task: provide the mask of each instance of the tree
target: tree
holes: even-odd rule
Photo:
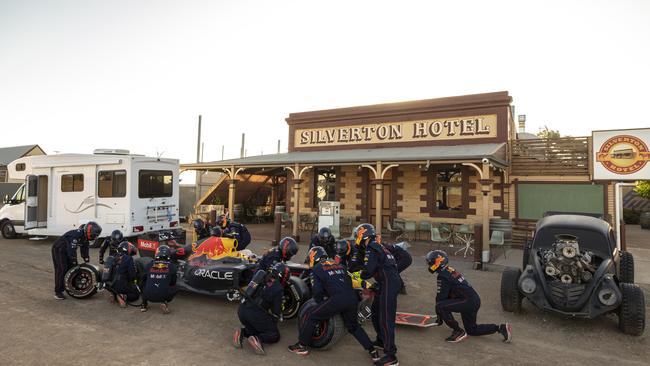
[[[634,189],[638,196],[645,199],[650,199],[650,181],[639,181]]]
[[[559,131],[557,130],[549,130],[547,126],[544,126],[544,129],[537,133],[537,136],[543,139],[556,139],[561,137]]]

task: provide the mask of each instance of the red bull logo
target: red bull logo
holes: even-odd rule
[[[192,244],[192,248],[193,254],[187,259],[191,260],[199,257],[204,256],[208,259],[218,259],[225,256],[229,255],[233,250],[234,244],[232,239],[217,237],[210,237],[197,244],[198,243]]]

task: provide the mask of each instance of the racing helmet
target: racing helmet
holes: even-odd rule
[[[195,230],[202,230],[204,227],[204,223],[202,219],[198,218],[194,220],[193,220],[192,224]]]
[[[221,228],[217,226],[213,227],[212,227],[210,231],[210,236],[217,237],[221,237],[223,234],[223,232]]]
[[[279,262],[272,266],[270,273],[271,277],[276,279],[279,280],[282,285],[284,285],[287,281],[291,275],[289,267],[284,264],[285,263]]]
[[[323,260],[328,258],[328,256],[324,248],[319,246],[315,246],[310,249],[310,250],[308,254],[308,260],[309,268],[312,268]]]
[[[335,250],[336,254],[342,257],[346,257],[347,256],[351,253],[352,249],[352,248],[349,241],[347,240],[338,240],[335,244]]]
[[[165,245],[160,245],[156,250],[155,255],[155,259],[158,260],[170,260],[171,254],[171,250],[169,246]]]
[[[220,228],[224,229],[228,228],[230,224],[230,220],[228,217],[228,215],[220,215],[217,220],[217,226],[222,227]]]
[[[428,253],[425,258],[428,268],[429,272],[434,273],[444,269],[448,266],[449,261],[448,256],[445,251],[439,250],[433,250]]]
[[[118,245],[117,249],[118,253],[127,254],[129,254],[130,248],[129,249],[130,243],[127,241],[123,241]]]
[[[121,243],[124,239],[122,232],[119,230],[113,230],[110,236],[110,241],[113,243]]]
[[[367,239],[374,240],[376,236],[376,232],[375,231],[374,226],[368,223],[364,223],[359,225],[354,229],[353,236],[355,239],[355,244],[358,246],[363,244]]]
[[[290,237],[286,237],[281,239],[279,243],[277,248],[280,253],[282,260],[287,261],[291,259],[298,251],[298,245],[295,239]]]
[[[101,233],[102,229],[100,225],[93,221],[89,221],[88,223],[84,224],[82,228],[84,232],[86,239],[91,240],[95,240]]]
[[[332,234],[331,230],[327,227],[322,227],[319,231],[317,237],[318,235],[318,240],[321,245],[325,244],[329,241],[332,236]]]

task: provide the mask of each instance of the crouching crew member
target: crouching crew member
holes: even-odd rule
[[[299,341],[295,344],[288,347],[289,351],[301,355],[307,355],[309,352],[307,348],[310,344],[316,327],[320,321],[327,320],[338,314],[342,316],[347,330],[370,354],[374,361],[379,359],[378,352],[374,348],[372,343],[365,331],[358,323],[357,312],[358,298],[352,287],[352,282],[345,267],[329,259],[324,248],[316,246],[311,249],[308,255],[310,268],[312,268],[312,287],[313,297],[318,305],[304,315],[302,326],[299,333]]]
[[[371,224],[361,224],[354,230],[355,243],[365,251],[364,267],[361,273],[361,278],[365,280],[374,278],[378,286],[372,305],[372,320],[377,336],[375,346],[383,348],[384,356],[376,361],[376,365],[399,365],[396,355],[397,349],[395,343],[395,324],[397,301],[397,297],[401,284],[395,259],[391,253],[381,244],[376,236],[374,228]]]
[[[339,240],[335,243],[335,251],[336,253],[334,257],[335,262],[343,265],[348,267],[350,261],[352,257],[353,251],[353,247],[348,240],[343,239]]]
[[[436,312],[438,317],[438,325],[442,325],[442,321],[454,330],[445,341],[453,343],[463,341],[468,335],[477,336],[499,333],[503,336],[504,342],[509,343],[512,338],[512,330],[510,324],[506,323],[501,325],[491,324],[476,324],[477,313],[480,307],[480,300],[479,296],[462,274],[449,265],[448,256],[443,250],[433,250],[426,255],[426,260],[429,272],[437,274]],[[453,317],[452,312],[460,313],[465,329],[464,331]]]
[[[89,241],[94,240],[101,234],[102,228],[96,223],[91,221],[83,225],[79,228],[67,232],[56,240],[53,244],[51,252],[54,266],[55,288],[55,298],[59,300],[65,299],[63,292],[65,289],[65,275],[68,270],[77,265],[77,248],[79,247],[82,257],[85,263],[89,263]]]
[[[112,288],[117,297],[120,307],[125,308],[127,303],[137,300],[139,298],[140,294],[139,290],[135,283],[137,278],[137,274],[134,261],[131,255],[132,251],[132,244],[124,240],[118,247],[118,253],[115,258],[114,271],[114,282]]]
[[[269,272],[273,265],[279,262],[284,262],[288,261],[296,254],[298,250],[298,245],[294,238],[286,237],[281,239],[277,247],[272,248],[265,254],[262,257],[258,263],[258,269],[263,271]]]
[[[217,225],[221,228],[223,232],[223,236],[232,238],[237,239],[237,250],[243,250],[250,244],[251,240],[251,236],[247,228],[243,224],[235,222],[231,222],[227,215],[221,215],[217,220]]]
[[[265,355],[263,344],[277,343],[281,337],[276,323],[282,320],[282,300],[285,286],[290,274],[289,268],[281,262],[275,264],[268,273],[261,270],[257,272],[244,294],[244,298],[241,303],[238,310],[238,316],[243,327],[236,330],[233,336],[233,345],[237,348],[242,348],[245,337],[256,354]]]
[[[324,227],[319,230],[318,234],[313,236],[309,245],[309,249],[318,246],[324,248],[329,258],[335,258],[336,250],[335,246],[336,242],[332,234],[330,229],[328,227]]]
[[[109,257],[114,257],[117,253],[117,248],[123,240],[123,233],[119,230],[114,230],[109,237],[105,238],[99,251],[99,264],[104,264],[104,256],[107,250]]]
[[[385,244],[385,246],[391,254],[392,254],[396,261],[398,272],[400,276],[401,286],[399,293],[402,294],[406,294],[406,289],[405,284],[401,276],[401,273],[412,264],[412,257],[408,251],[404,247],[402,243],[397,244]]]
[[[199,218],[198,218],[194,220],[193,220],[192,224],[195,232],[197,236],[197,242],[210,236],[210,226],[205,224],[203,220]]]
[[[175,286],[177,277],[176,266],[170,262],[171,256],[171,250],[168,245],[163,245],[157,248],[154,261],[149,262],[146,266],[142,286],[143,289],[141,311],[144,312],[148,310],[148,303],[151,302],[161,303],[160,308],[165,315],[170,312],[168,303],[172,301],[177,291]]]

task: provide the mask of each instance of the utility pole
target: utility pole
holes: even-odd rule
[[[200,182],[201,174],[199,170],[196,170],[195,185],[195,205],[194,203],[195,212],[198,211],[198,202],[201,196],[201,187]],[[199,114],[198,124],[197,145],[197,150],[196,163],[200,163],[201,153],[201,130],[202,118]]]
[[[277,144],[277,151],[278,155],[280,153],[281,145],[281,141],[282,140],[278,139]]]
[[[245,133],[242,133],[241,145],[240,158],[244,158],[245,156]]]
[[[224,151],[225,145],[222,145],[221,154],[221,160],[224,160]]]

